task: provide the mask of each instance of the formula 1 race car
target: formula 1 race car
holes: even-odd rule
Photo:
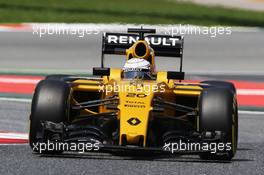
[[[38,83],[33,97],[30,118],[30,127],[29,140],[31,148],[36,152],[55,154],[73,150],[72,148],[80,149],[77,145],[81,143],[90,145],[85,150],[114,153],[127,152],[161,154],[197,154],[203,159],[231,159],[236,154],[238,134],[238,119],[236,89],[232,83],[220,81],[205,81],[198,83],[192,83],[184,82],[184,72],[182,71],[183,49],[184,38],[180,36],[157,35],[155,29],[138,29],[130,28],[127,33],[104,33],[102,43],[102,49],[101,66],[93,68],[93,77],[83,77],[68,75],[50,75]],[[168,57],[173,57],[180,60],[179,71],[158,72],[155,69],[155,56]],[[115,54],[124,55],[127,64],[121,69],[115,69],[104,67],[104,54]],[[53,143],[52,147],[42,145]],[[72,147],[66,146],[70,143]]]

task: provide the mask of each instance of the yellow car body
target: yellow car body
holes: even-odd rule
[[[153,32],[152,30],[136,29],[131,32],[139,32],[140,35],[118,34],[106,34],[103,39],[103,53],[116,54],[120,54],[124,55],[124,59],[128,60],[135,57],[147,60],[151,63],[151,69],[152,79],[135,78],[131,79],[124,77],[124,73],[122,69],[105,68],[103,62],[104,58],[102,55],[102,63],[100,68],[94,68],[93,72],[95,76],[91,77],[61,76],[52,76],[47,78],[38,84],[33,99],[32,106],[30,132],[30,144],[32,148],[34,143],[47,137],[56,142],[61,141],[74,141],[78,142],[87,139],[97,140],[101,143],[103,147],[112,146],[119,148],[132,146],[132,150],[136,147],[146,149],[154,147],[162,151],[165,144],[183,139],[187,142],[192,141],[196,141],[200,143],[204,141],[208,143],[214,141],[227,143],[231,143],[231,149],[224,153],[228,159],[232,158],[235,154],[237,146],[237,111],[236,94],[234,86],[230,83],[226,82],[213,82],[191,83],[183,82],[182,61],[183,39],[182,37],[155,36],[151,35],[144,39],[144,32]],[[155,68],[155,56],[179,56],[181,60],[180,71],[177,72],[165,71],[156,72]],[[48,135],[39,139],[37,135],[48,130]],[[213,154],[202,154],[202,158],[211,158]],[[66,109],[58,112],[58,108],[64,108]],[[124,42],[124,38],[127,39],[127,43],[120,43]],[[48,116],[43,115],[44,110]],[[159,45],[155,45],[158,41],[160,41]],[[108,38],[108,43],[104,43]],[[78,130],[74,132],[74,127]],[[138,37],[138,39],[130,37]],[[73,130],[71,134],[69,130]]]
[[[160,96],[164,97],[168,100],[172,101],[178,97],[191,97],[197,99],[202,90],[200,84],[184,83],[176,82],[172,80],[167,79],[167,72],[157,72],[157,80],[132,80],[122,79],[122,69],[111,69],[109,76],[105,76],[99,80],[79,80],[73,81],[73,91],[90,92],[100,92],[100,97],[103,99],[110,96],[114,95],[118,96],[119,103],[117,107],[117,118],[119,119],[120,123],[119,145],[122,145],[122,141],[121,137],[126,137],[127,141],[127,144],[133,144],[137,145],[141,136],[143,139],[143,146],[146,146],[146,142],[148,126],[149,121],[153,110],[152,101],[155,96]],[[98,107],[98,110],[95,111],[87,110],[82,111],[89,114],[96,113],[102,113],[109,112],[108,108],[102,107]],[[132,118],[136,118],[140,120],[140,124],[136,125],[130,125],[127,121]],[[125,89],[113,92],[115,87],[124,87],[128,89]],[[166,113],[175,113],[175,111],[164,110],[166,111],[162,112],[166,115]],[[78,104],[78,99],[72,100],[74,104]],[[147,88],[139,88],[138,90],[137,86],[144,87],[149,87]],[[161,90],[156,87],[165,87]],[[156,88],[157,91],[153,92],[154,91],[150,91]]]

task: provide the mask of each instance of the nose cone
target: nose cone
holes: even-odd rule
[[[142,147],[146,145],[146,139],[149,117],[149,113],[152,109],[151,103],[153,97],[153,93],[151,93],[146,89],[142,88],[140,92],[136,89],[138,89],[137,85],[132,84],[134,85],[127,84],[127,85],[126,89],[129,91],[123,92],[119,92],[119,95],[120,103],[118,107],[120,111],[120,145],[124,145],[124,143],[121,143],[125,140],[126,144],[136,145],[140,145],[140,143],[138,143],[143,141]]]

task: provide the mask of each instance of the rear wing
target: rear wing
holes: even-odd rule
[[[144,36],[144,33],[155,33],[155,29],[144,29],[140,28],[142,29],[128,29],[128,32],[132,32],[130,33],[105,33],[103,34],[102,43],[102,50],[101,67],[104,67],[104,55],[107,54],[125,55],[126,53],[126,49],[128,49],[138,40],[143,40],[147,41],[152,49],[154,50],[155,56],[168,57],[177,57],[181,59],[180,62],[180,71],[182,71],[182,66],[183,50],[184,40],[183,36],[158,35],[151,34],[147,35]]]

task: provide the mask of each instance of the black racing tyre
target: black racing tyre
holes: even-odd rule
[[[39,135],[42,135],[42,130],[41,121],[62,122],[67,122],[69,117],[70,105],[70,99],[69,99],[71,91],[70,85],[65,82],[61,81],[49,80],[43,80],[38,83],[32,101],[30,120],[29,143],[34,152],[39,152],[33,149],[35,144],[42,142],[47,142],[44,140],[39,140]],[[58,153],[57,151],[47,153]]]
[[[212,86],[217,87],[227,88],[231,90],[235,93],[236,93],[236,89],[233,83],[229,82],[222,81],[208,80],[206,81],[202,81],[201,83],[212,85]]]
[[[236,95],[226,88],[216,87],[211,87],[213,88],[204,89],[200,95],[199,104],[199,131],[202,132],[207,131],[211,132],[218,131],[225,133],[224,140],[225,145],[229,144],[229,148],[232,148],[224,151],[224,154],[212,153],[207,153],[199,155],[202,159],[221,160],[231,160],[235,154],[237,149],[238,129],[238,121],[237,108]]]
[[[71,76],[72,75],[60,74],[55,74],[51,75],[46,76],[46,78],[44,79],[49,80],[53,80],[62,81],[66,78]]]

